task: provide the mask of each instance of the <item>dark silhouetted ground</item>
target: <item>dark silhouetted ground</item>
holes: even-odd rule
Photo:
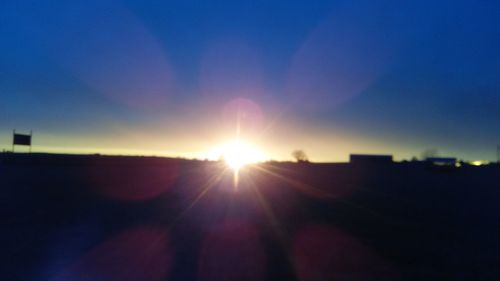
[[[374,165],[291,163],[269,163],[245,168],[240,173],[238,187],[234,186],[233,173],[221,163],[150,157],[121,157],[33,154],[2,154],[0,160],[0,208],[2,219],[0,234],[0,280],[332,280],[497,280],[500,275],[500,165],[451,167],[430,165],[417,162]]]

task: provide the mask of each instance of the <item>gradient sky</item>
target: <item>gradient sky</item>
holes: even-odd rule
[[[401,159],[419,155],[424,149],[435,148],[443,156],[455,156],[468,160],[496,160],[496,146],[500,140],[500,3],[494,0],[454,1],[351,0],[347,1],[156,1],[133,0],[41,1],[3,0],[0,5],[0,149],[11,149],[12,128],[24,133],[34,129],[34,151],[82,153],[137,154],[195,157],[206,157],[205,152],[235,136],[237,115],[240,119],[242,137],[256,144],[273,159],[289,160],[293,149],[303,148],[313,161],[346,161],[349,153],[387,153]]]

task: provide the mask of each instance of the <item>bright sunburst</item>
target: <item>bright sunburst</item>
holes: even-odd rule
[[[219,152],[220,156],[224,159],[225,163],[232,169],[236,171],[248,164],[259,162],[265,160],[264,154],[260,151],[254,146],[246,142],[239,140],[233,140],[223,145],[219,148]]]

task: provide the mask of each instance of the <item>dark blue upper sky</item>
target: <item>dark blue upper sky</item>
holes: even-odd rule
[[[35,149],[49,151],[123,153],[146,153],[203,157],[203,151],[233,136],[232,106],[244,111],[243,133],[262,147],[272,158],[287,159],[292,149],[304,148],[312,160],[331,161],[346,159],[349,152],[394,153],[397,158],[408,158],[428,148],[435,148],[443,155],[453,155],[467,159],[495,159],[496,144],[500,142],[500,59],[499,2],[494,0],[458,1],[180,1],[3,1],[0,5],[0,147],[9,149],[12,129],[35,131]]]

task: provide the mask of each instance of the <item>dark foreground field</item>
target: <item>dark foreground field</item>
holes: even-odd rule
[[[421,163],[395,163],[382,166],[341,164],[300,164],[282,163],[264,164],[242,170],[235,189],[232,172],[219,163],[156,158],[52,155],[20,155],[4,154],[0,159],[0,248],[0,280],[295,280],[500,280],[500,166],[436,167]]]

